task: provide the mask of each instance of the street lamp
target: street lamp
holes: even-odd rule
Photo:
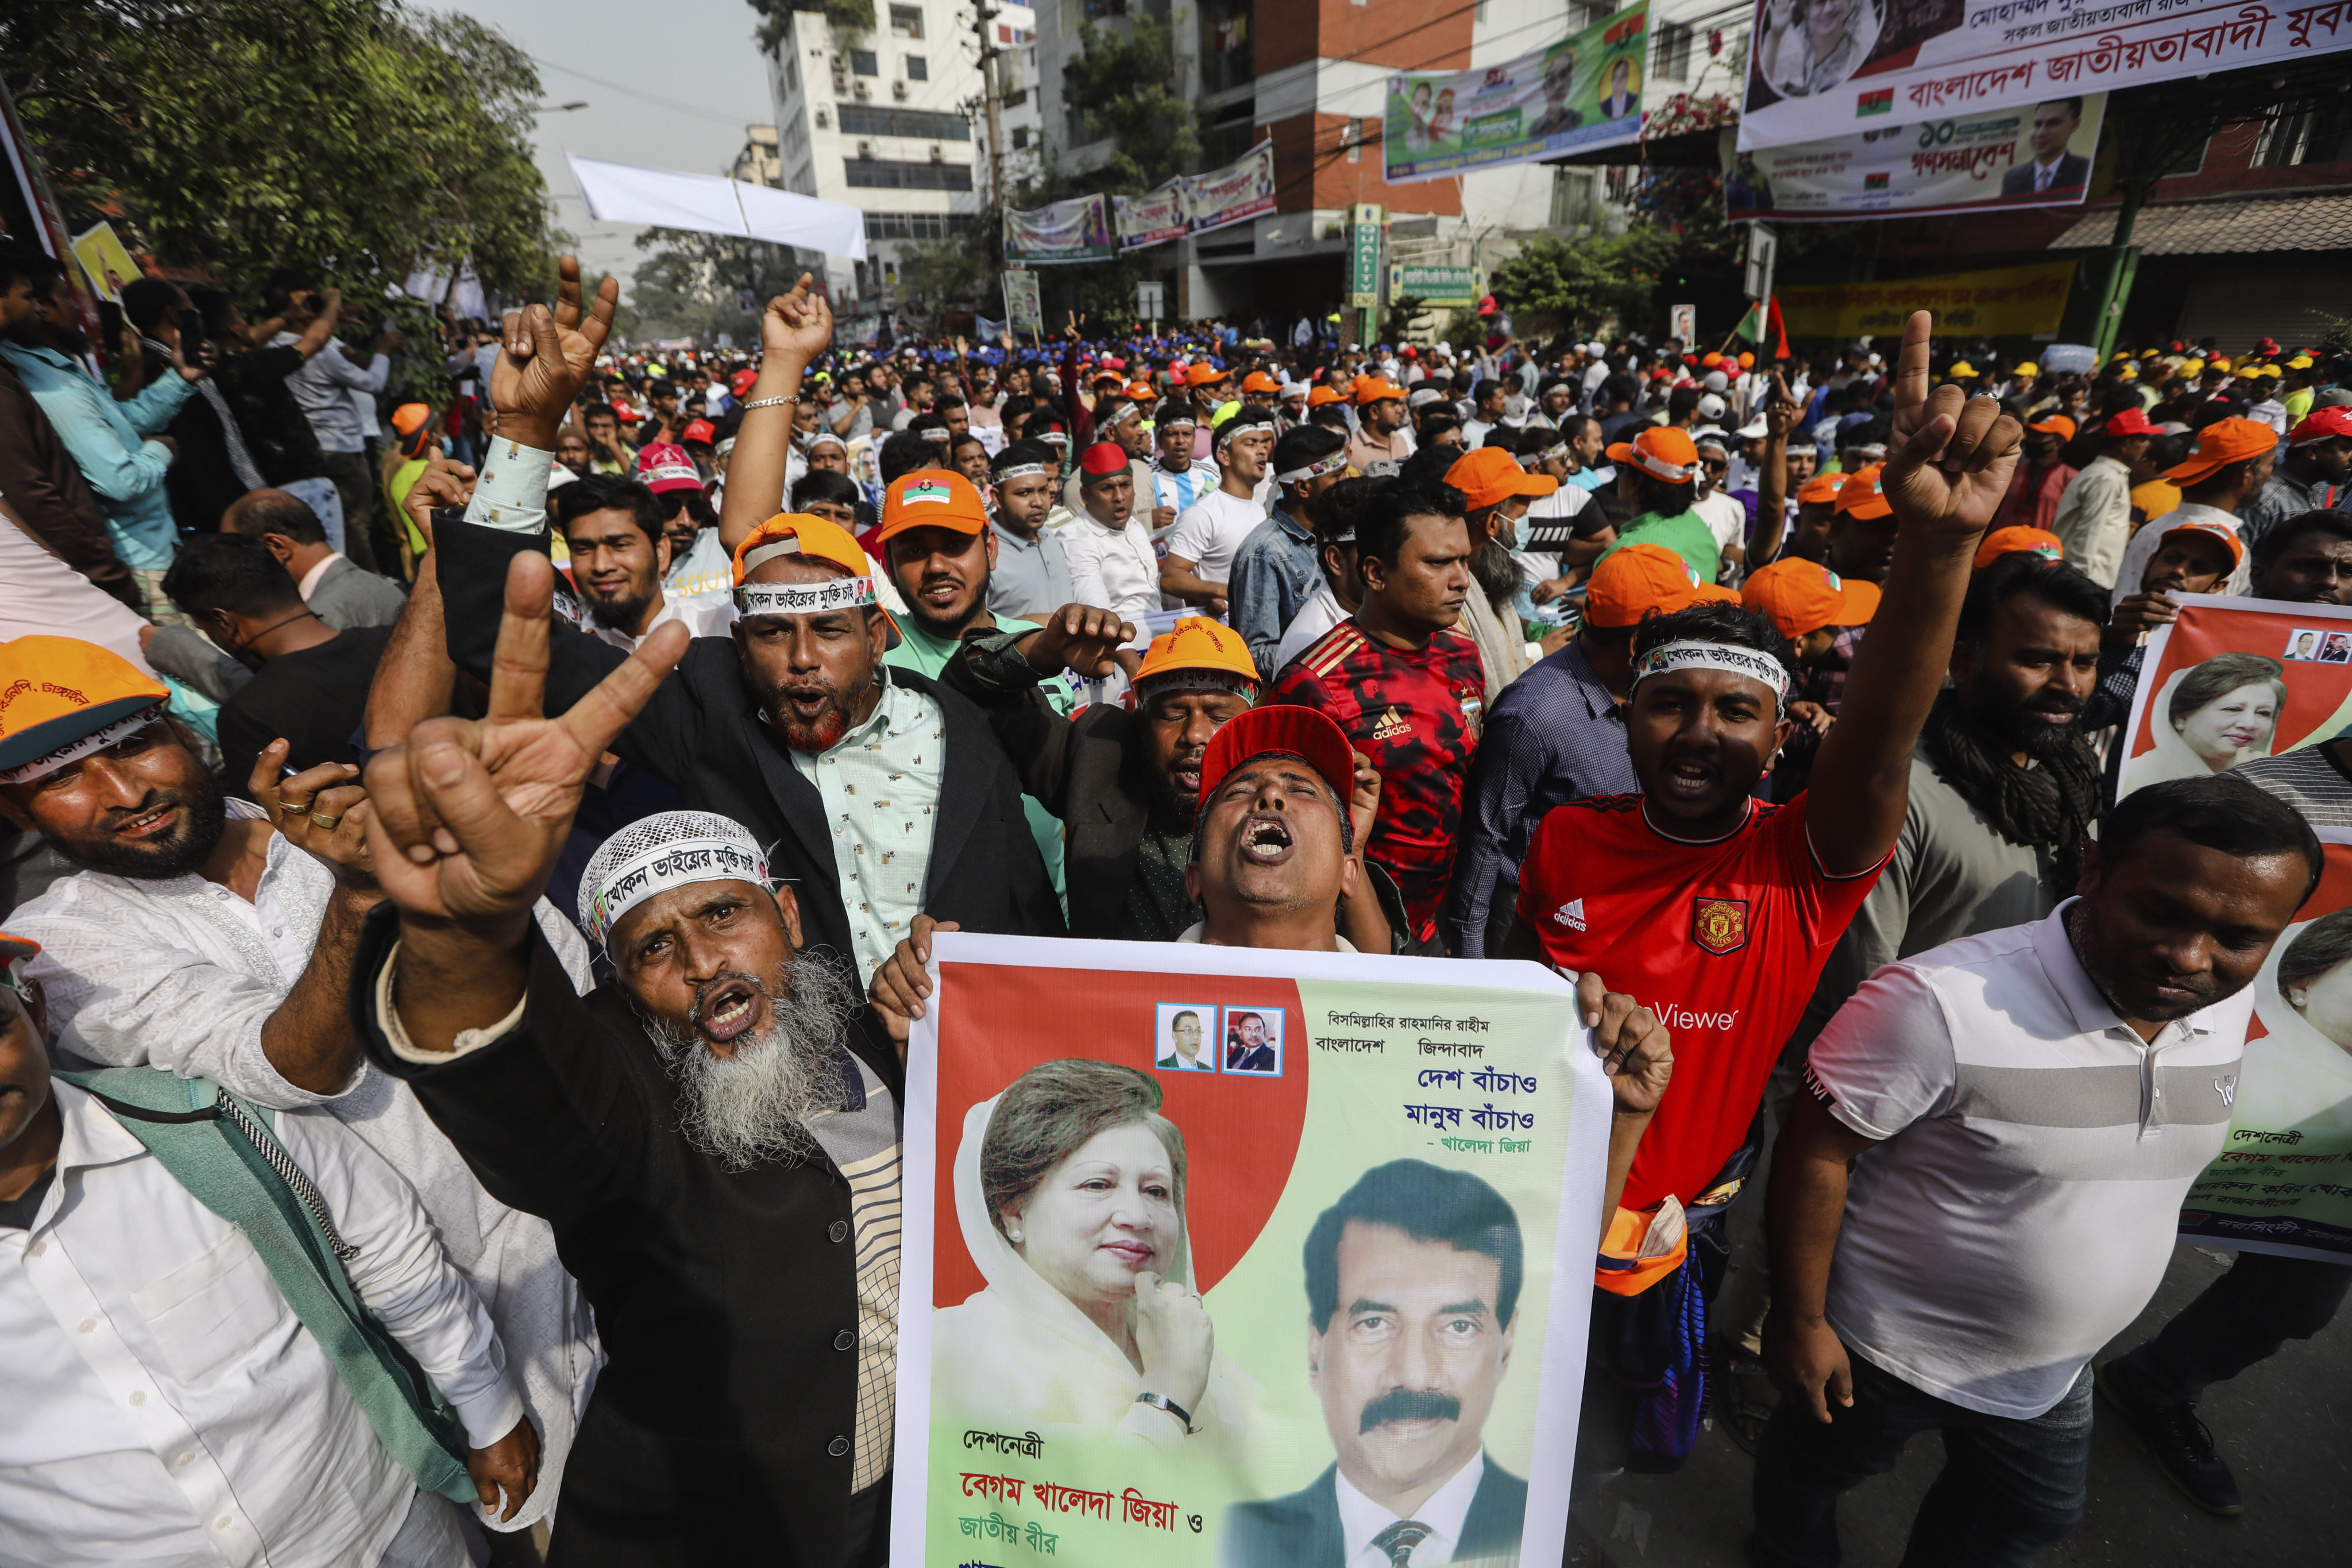
[[[534,112],[541,113],[563,112],[583,109],[591,106],[584,100],[576,100],[559,104],[541,104],[535,107]]]

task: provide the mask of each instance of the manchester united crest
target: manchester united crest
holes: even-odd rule
[[[1695,900],[1692,937],[1696,944],[1707,952],[1720,957],[1743,948],[1748,939],[1748,900],[1701,897]]]

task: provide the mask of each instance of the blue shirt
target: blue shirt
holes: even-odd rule
[[[1462,957],[1486,957],[1491,911],[1516,908],[1519,868],[1536,828],[1554,808],[1574,798],[1637,792],[1641,786],[1631,763],[1622,710],[1595,674],[1577,642],[1572,641],[1507,686],[1492,704],[1464,796],[1455,872],[1441,913],[1441,925]]]
[[[53,350],[0,342],[0,350],[48,419],[100,503],[117,555],[132,570],[164,570],[176,554],[177,531],[163,484],[172,458],[170,448],[146,438],[163,430],[194,393],[194,384],[174,371],[165,374],[129,402],[116,402],[110,390],[81,366]]]
[[[1311,533],[1277,506],[1266,521],[1250,532],[1234,553],[1227,588],[1230,624],[1242,634],[1262,679],[1269,679],[1276,672],[1273,658],[1286,628],[1322,577]]]

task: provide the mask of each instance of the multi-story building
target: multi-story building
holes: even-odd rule
[[[911,243],[971,233],[985,200],[988,169],[982,118],[974,113],[984,99],[969,5],[956,0],[876,0],[874,28],[852,31],[833,26],[819,11],[792,12],[769,68],[782,188],[857,207],[865,213],[869,259],[827,258],[826,279],[840,315],[853,320],[894,309],[899,260]]]
[[[751,125],[746,127],[746,141],[730,168],[730,177],[741,182],[775,188],[783,188],[783,168],[779,148],[779,131],[774,125]]]
[[[1202,106],[1205,167],[1215,167],[1270,138],[1276,150],[1276,212],[1150,253],[1174,276],[1179,314],[1277,317],[1331,308],[1340,297],[1346,221],[1354,204],[1376,204],[1386,212],[1391,256],[1434,264],[1487,268],[1508,255],[1528,232],[1571,229],[1612,222],[1603,171],[1524,164],[1454,178],[1391,185],[1382,176],[1381,122],[1387,77],[1400,70],[1460,70],[1534,51],[1621,8],[1606,0],[1044,0],[1038,9],[1037,76],[1045,135],[1064,168],[1100,167],[1113,146],[1106,132],[1062,101],[1062,67],[1081,49],[1082,26],[1122,27],[1132,12],[1163,17],[1172,31],[1176,90]],[[1654,16],[1654,65],[1642,87],[1645,107],[1678,92],[1736,91],[1748,8],[1714,0],[1658,0]]]

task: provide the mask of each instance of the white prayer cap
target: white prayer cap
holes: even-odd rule
[[[579,881],[578,922],[597,944],[605,944],[613,929],[635,906],[672,889],[698,882],[740,880],[769,887],[766,854],[750,831],[730,818],[708,812],[679,810],[656,814],[625,826],[598,847]]]

